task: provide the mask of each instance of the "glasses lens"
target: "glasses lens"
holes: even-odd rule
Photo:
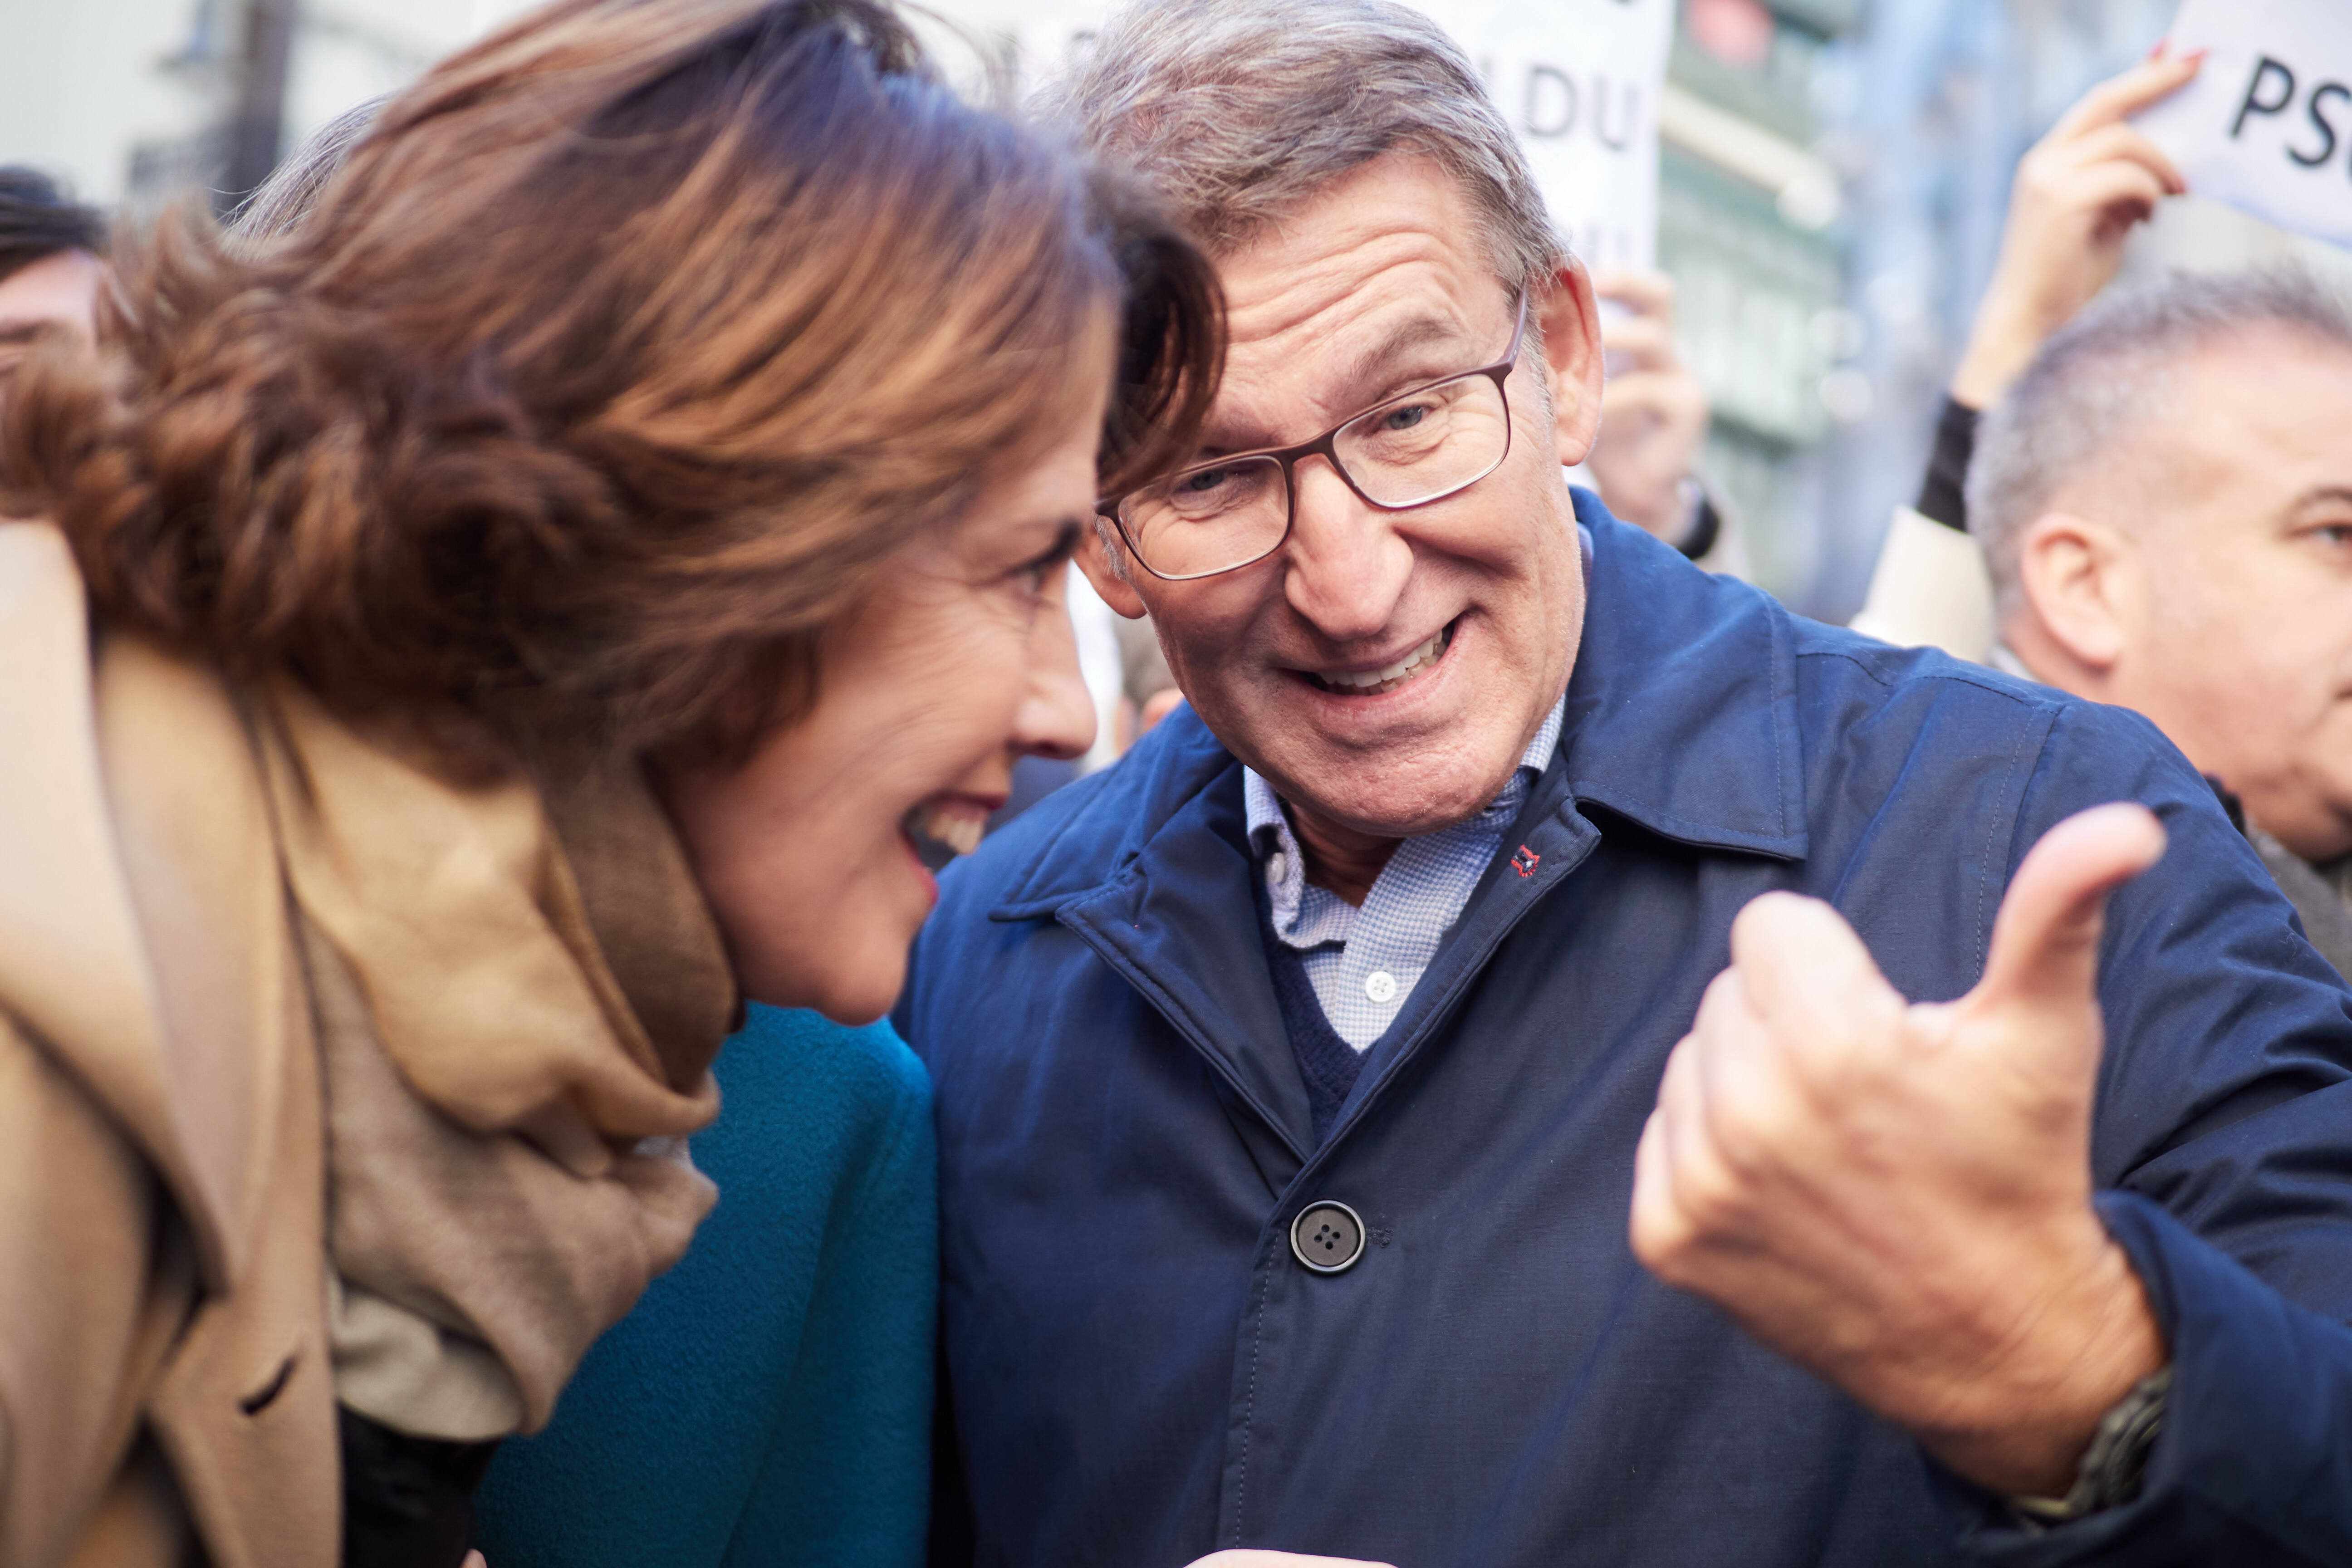
[[[1383,405],[1353,420],[1337,435],[1335,445],[1346,471],[1368,498],[1384,507],[1407,508],[1448,495],[1486,476],[1501,464],[1509,447],[1508,413],[1502,390],[1491,377],[1480,374],[1459,377]]]
[[[1169,578],[1194,577],[1228,570],[1260,558],[1280,543],[1288,524],[1288,498],[1282,466],[1272,458],[1244,458],[1232,463],[1195,466],[1133,494],[1119,506],[1119,517],[1133,548],[1150,571]]]

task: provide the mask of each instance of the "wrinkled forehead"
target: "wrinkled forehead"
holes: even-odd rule
[[[1217,263],[1227,302],[1229,343],[1226,371],[1203,437],[1210,448],[1230,450],[1302,439],[1398,389],[1491,363],[1507,347],[1514,293],[1498,279],[1469,202],[1455,182],[1425,160],[1397,155],[1354,170]]]

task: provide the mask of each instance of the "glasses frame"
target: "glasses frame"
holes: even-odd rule
[[[1132,558],[1159,580],[1175,582],[1201,580],[1253,566],[1283,549],[1295,527],[1297,506],[1296,465],[1305,458],[1319,456],[1363,503],[1383,511],[1407,511],[1457,495],[1490,476],[1507,461],[1513,447],[1507,381],[1521,356],[1529,298],[1524,289],[1518,294],[1513,334],[1504,356],[1491,364],[1454,374],[1394,393],[1345,418],[1311,440],[1291,446],[1236,452],[1184,467],[1161,479],[1097,500],[1097,510],[1113,524]],[[1502,451],[1487,468],[1443,490],[1411,502],[1391,505],[1366,494],[1338,453],[1336,437],[1354,424],[1391,405],[1453,384],[1479,378],[1491,379],[1503,404],[1505,439]],[[1119,512],[1125,503],[1144,489],[1172,483],[1191,474],[1246,461],[1270,459],[1278,464],[1285,482],[1286,519],[1282,533],[1258,555],[1213,571],[1172,574],[1153,569],[1136,543]]]

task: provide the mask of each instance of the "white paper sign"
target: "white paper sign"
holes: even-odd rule
[[[2138,117],[2137,123],[2178,164],[2193,192],[2228,203],[2285,228],[2352,247],[2352,0],[2185,0],[2168,41],[2172,53],[2204,47],[2210,54],[2195,81]]]
[[[1578,255],[1596,268],[1648,268],[1655,260],[1659,106],[1673,28],[1674,0],[1408,0],[1447,28],[1476,63],[1500,109],[1518,132],[1556,225]],[[1057,68],[1070,47],[1087,47],[1096,26],[1111,9],[1109,0],[932,0],[932,7],[961,26],[1015,41],[1024,83]]]

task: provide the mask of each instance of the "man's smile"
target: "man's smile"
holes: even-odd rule
[[[1381,696],[1399,689],[1437,667],[1451,645],[1458,616],[1399,659],[1368,668],[1308,670],[1301,672],[1309,682],[1323,690],[1348,696]]]

